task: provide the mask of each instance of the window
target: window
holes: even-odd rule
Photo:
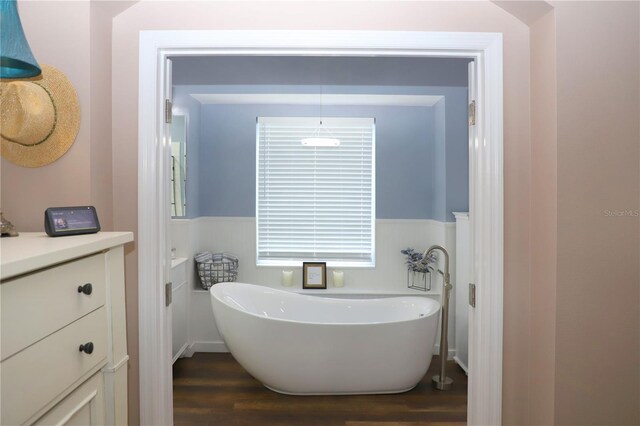
[[[257,123],[257,194],[256,201],[257,245],[257,264],[297,264],[301,261],[326,261],[335,266],[373,266],[375,259],[375,126],[373,118],[323,118],[321,122],[319,118],[281,117],[259,117]],[[319,136],[337,138],[341,143],[337,146],[306,146],[300,141],[304,138]]]

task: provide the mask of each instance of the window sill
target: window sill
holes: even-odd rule
[[[314,260],[304,260],[306,261],[298,260],[260,260],[256,262],[256,267],[302,267],[304,262],[317,262]],[[369,269],[375,269],[375,262],[359,262],[337,261],[327,261],[326,264],[327,268],[346,268]]]

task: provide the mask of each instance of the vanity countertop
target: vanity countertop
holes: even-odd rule
[[[69,236],[52,238],[43,232],[21,232],[18,237],[5,237],[0,240],[0,279],[4,280],[24,273],[85,256],[89,253],[95,253],[133,241],[133,232],[99,232],[95,234]]]

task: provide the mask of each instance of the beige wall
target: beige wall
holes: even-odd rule
[[[97,208],[102,230],[113,230],[112,166],[111,152],[111,22],[114,15],[129,6],[133,2],[112,1],[106,2],[70,1],[20,1],[18,6],[25,33],[34,54],[38,62],[52,65],[65,73],[75,87],[79,97],[81,112],[81,125],[75,142],[65,155],[53,163],[44,167],[32,169],[17,166],[2,158],[1,167],[2,187],[0,205],[4,213],[20,231],[43,231],[43,214],[46,207],[72,205],[93,205]]]
[[[559,2],[555,4],[557,47],[557,220],[557,261],[555,387],[555,420],[557,424],[640,424],[640,274],[638,263],[640,252],[640,219],[637,215],[640,204],[640,129],[640,74],[638,69],[640,50],[640,2],[586,2],[576,5],[569,2]],[[631,210],[636,215],[608,216],[607,211]]]
[[[596,424],[607,425],[640,424],[640,221],[638,217],[640,185],[640,66],[640,3],[593,2],[583,3],[554,2],[555,9],[530,22],[531,57],[532,167],[532,213],[531,332],[529,424]],[[607,211],[623,211],[622,216],[608,215]]]
[[[131,2],[105,1],[92,1],[90,5],[90,56],[89,71],[91,92],[90,93],[90,120],[91,124],[90,135],[91,142],[90,165],[91,204],[95,206],[99,213],[103,230],[113,230],[112,158],[111,109],[111,36],[112,18],[126,7]]]
[[[530,297],[531,315],[529,380],[530,391],[529,412],[529,424],[542,425],[553,424],[554,416],[556,292],[557,244],[557,106],[555,14],[553,10],[531,23],[531,211],[532,215],[531,252],[531,284]],[[537,268],[533,265],[544,265]]]
[[[24,30],[35,57],[41,63],[50,64],[64,72],[77,90],[81,109],[81,123],[76,141],[65,155],[53,163],[44,167],[31,169],[15,165],[2,158],[1,163],[1,173],[2,187],[0,205],[4,214],[17,227],[18,231],[44,231],[44,211],[47,207],[69,205],[87,205],[92,203],[91,178],[91,114],[90,93],[91,89],[90,72],[90,10],[88,1],[80,3],[59,1],[19,2],[19,8]],[[109,225],[110,218],[104,217],[105,223]],[[100,209],[98,218],[103,219]],[[60,19],[50,19],[53,15]]]

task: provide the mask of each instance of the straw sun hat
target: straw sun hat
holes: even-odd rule
[[[62,156],[74,142],[80,126],[80,109],[77,94],[71,83],[62,72],[51,66],[43,65],[41,75],[30,79],[10,80],[0,80],[0,127],[1,153],[3,157],[15,164],[26,167],[40,167],[53,162]]]

